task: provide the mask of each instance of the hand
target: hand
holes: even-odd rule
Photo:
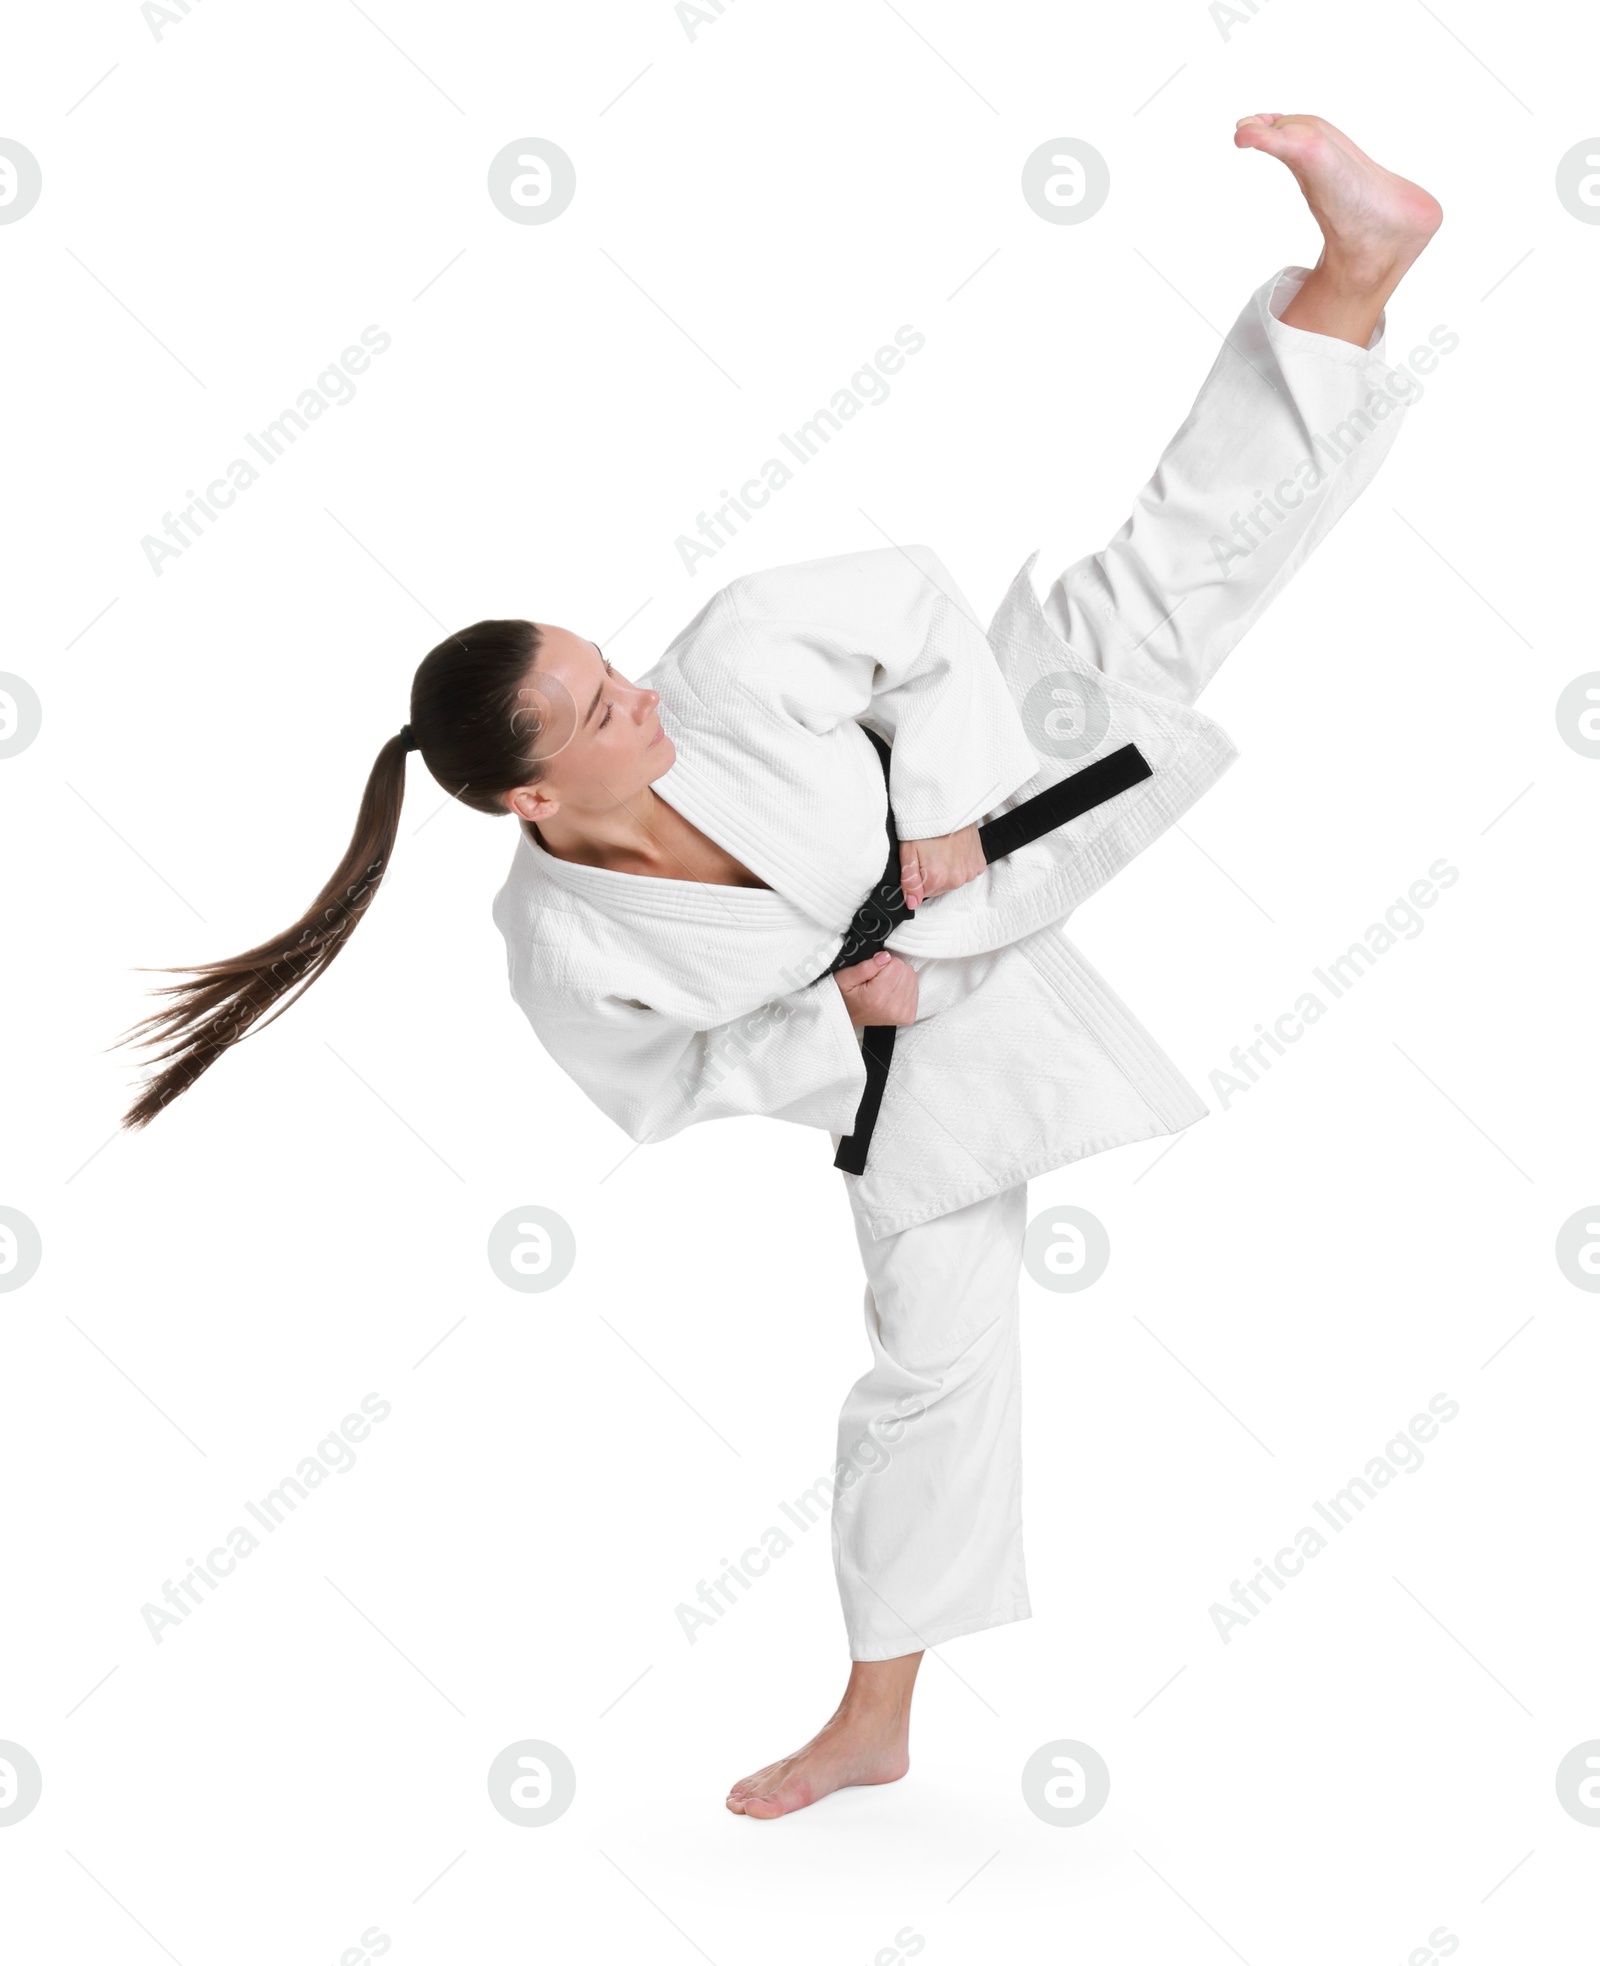
[[[971,881],[988,866],[979,839],[978,828],[974,823],[948,835],[930,839],[901,842],[900,850],[902,891],[910,908],[916,909],[924,899],[933,898]]]
[[[905,961],[884,951],[864,961],[833,973],[855,1028],[870,1026],[903,1026],[912,1024],[917,1016],[918,982],[916,970]]]

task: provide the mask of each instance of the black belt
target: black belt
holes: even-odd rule
[[[1126,744],[978,828],[979,843],[990,864],[1154,775],[1136,745]],[[891,807],[885,816],[889,847],[884,875],[854,916],[840,950],[822,977],[868,959],[883,949],[891,932],[913,914],[901,890],[899,843]],[[863,1029],[863,1055],[868,1077],[851,1133],[842,1139],[833,1165],[856,1176],[863,1173],[895,1046],[896,1026],[868,1026]],[[888,784],[891,747],[873,731],[865,730],[878,754]]]

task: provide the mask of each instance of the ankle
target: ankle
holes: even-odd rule
[[[1320,285],[1343,300],[1354,303],[1382,303],[1393,290],[1403,269],[1401,253],[1370,247],[1348,249],[1329,245],[1321,254],[1314,272]]]
[[[909,1721],[910,1701],[906,1694],[897,1690],[848,1688],[834,1716],[841,1725],[853,1731],[894,1732],[907,1730]]]

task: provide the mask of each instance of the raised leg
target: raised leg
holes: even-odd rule
[[[1186,419],[1133,504],[1130,518],[1104,549],[1073,564],[1055,580],[1043,605],[1046,617],[1079,654],[1101,669],[1152,693],[1191,703],[1242,637],[1374,476],[1422,382],[1409,368],[1388,363],[1382,341],[1384,305],[1441,220],[1438,205],[1424,190],[1378,167],[1329,124],[1310,116],[1256,116],[1239,123],[1234,142],[1279,157],[1297,177],[1325,240],[1316,269],[1285,268],[1253,295],[1234,324]],[[1447,333],[1423,352],[1425,374],[1456,341]]]

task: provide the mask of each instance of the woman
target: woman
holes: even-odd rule
[[[1025,564],[986,635],[931,552],[891,548],[747,575],[715,596],[640,683],[627,681],[586,638],[525,620],[482,622],[439,645],[416,671],[409,724],[378,753],[346,858],[301,923],[241,957],[196,969],[145,1026],[165,1062],[127,1117],[138,1127],[332,962],[382,879],[397,831],[408,749],[465,805],[517,818],[520,838],[494,913],[507,941],[512,989],[550,1055],[637,1141],[662,1140],[698,1120],[756,1112],[827,1130],[841,1148],[864,1268],[871,1367],[845,1401],[833,1489],[833,1544],[853,1667],[840,1708],[811,1743],[734,1786],[726,1806],[755,1818],[786,1814],[841,1786],[897,1780],[906,1770],[911,1689],[925,1647],[1029,1615],[1021,1542],[1016,1315],[1027,1178],[1107,1147],[1178,1131],[1206,1112],[1177,1070],[1058,930],[1066,915],[1206,791],[1235,755],[1224,733],[1190,706],[1225,656],[1378,468],[1416,385],[1382,359],[1384,305],[1441,220],[1438,205],[1315,117],[1259,115],[1241,121],[1234,142],[1281,158],[1296,175],[1325,239],[1316,269],[1287,268],[1252,296],[1128,522],[1106,549],[1063,572],[1040,605]],[[1115,757],[1137,767],[1075,817],[990,864],[978,826]],[[886,817],[905,899],[864,961],[851,924],[883,870]],[[891,1069],[870,1083],[865,1029],[899,1031]]]

